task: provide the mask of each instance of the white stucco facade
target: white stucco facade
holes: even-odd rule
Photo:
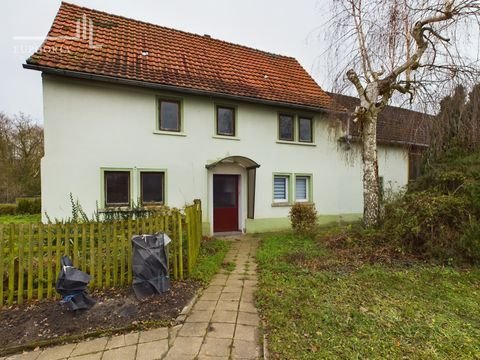
[[[338,133],[329,129],[329,122],[324,115],[244,102],[226,101],[220,98],[163,92],[150,89],[47,75],[43,75],[43,86],[45,130],[45,156],[42,162],[42,207],[51,219],[71,217],[70,192],[79,201],[88,215],[94,212],[97,203],[103,208],[103,169],[123,169],[131,171],[131,196],[134,201],[139,197],[139,173],[143,170],[162,170],[166,173],[165,200],[168,206],[181,207],[197,198],[202,200],[205,232],[213,232],[212,185],[213,173],[239,175],[239,226],[241,230],[252,231],[271,230],[288,224],[287,218],[290,207],[273,205],[273,177],[275,173],[290,174],[306,174],[311,175],[312,199],[320,216],[354,216],[362,213],[362,176],[360,155],[352,150],[345,150],[338,146]],[[408,150],[401,147],[381,146],[379,150],[379,172],[385,183],[399,189],[408,182]],[[278,113],[285,112],[314,116],[313,144],[278,142]],[[223,164],[207,171],[205,165],[229,156],[244,156],[261,165],[256,172],[255,211],[254,219],[247,219],[246,170],[237,164]],[[178,134],[158,132],[157,98],[175,99],[181,101],[182,132]],[[215,136],[215,107],[218,103],[236,107],[236,136],[232,138]]]

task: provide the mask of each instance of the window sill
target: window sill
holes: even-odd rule
[[[277,140],[276,143],[279,144],[299,145],[304,146],[311,146],[315,147],[316,145],[315,143],[311,143],[303,142],[293,141]]]
[[[296,201],[294,202],[275,202],[270,205],[273,207],[290,207],[296,204],[299,204],[311,206],[315,205],[315,203],[311,201]]]
[[[188,135],[187,134],[183,132],[168,131],[154,130],[153,133],[159,135],[165,135],[176,136],[180,136],[184,137]]]
[[[218,135],[215,135],[211,137],[215,139],[220,139],[231,140],[240,141],[240,138],[235,136]]]
[[[288,207],[292,206],[292,203],[288,202],[273,202],[271,206],[274,207]]]

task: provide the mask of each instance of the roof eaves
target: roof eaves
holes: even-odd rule
[[[307,105],[270,100],[259,98],[249,97],[216,92],[192,88],[182,87],[171,85],[156,83],[142,81],[110,76],[66,70],[38,65],[29,61],[21,66],[26,69],[41,71],[48,74],[57,75],[81,79],[94,80],[125,85],[144,87],[154,89],[165,90],[197,95],[212,96],[212,95],[228,99],[264,104],[264,105],[279,106],[315,112],[325,112],[335,114],[344,114],[345,112],[327,108],[311,106]]]

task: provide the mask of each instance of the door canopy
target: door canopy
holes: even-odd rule
[[[259,168],[261,166],[254,161],[246,157],[240,156],[231,156],[224,158],[215,162],[206,165],[206,169],[211,169],[221,164],[236,164],[248,170],[253,169]]]

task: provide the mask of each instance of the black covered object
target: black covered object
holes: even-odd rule
[[[71,310],[75,310],[90,309],[95,304],[95,300],[90,297],[86,292],[87,285],[91,279],[91,276],[73,267],[72,262],[68,256],[63,256],[61,259],[61,269],[57,280],[56,287],[57,292],[63,297],[63,302],[67,304]]]
[[[137,298],[140,299],[156,294],[160,294],[169,290],[170,286],[167,257],[165,247],[168,243],[167,239],[170,239],[163,233],[157,233],[153,235],[140,235],[132,237],[133,249],[133,253],[132,264],[134,276],[133,285],[133,289]]]

